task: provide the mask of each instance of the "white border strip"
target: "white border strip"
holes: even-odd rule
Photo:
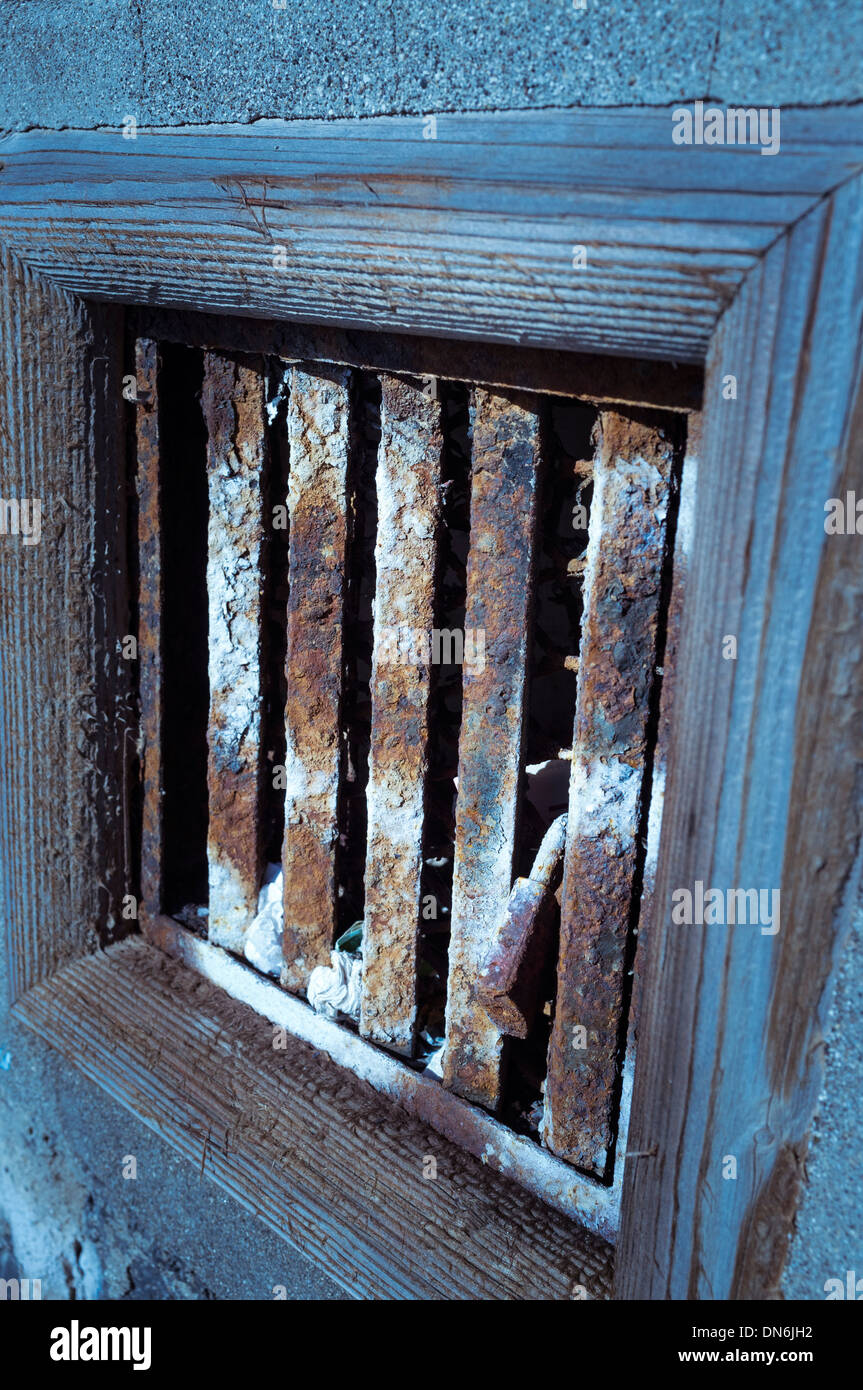
[[[443,1088],[436,1078],[414,1070],[347,1029],[327,1019],[225,951],[206,942],[171,919],[161,915],[144,926],[147,939],[290,1034],[309,1043],[446,1137],[497,1171],[515,1180],[543,1201],[613,1244],[619,1221],[623,1163],[619,1152],[613,1186],[605,1187],[571,1168],[527,1137],[516,1134],[484,1111]]]

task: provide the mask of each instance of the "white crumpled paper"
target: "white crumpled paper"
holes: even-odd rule
[[[281,866],[277,864],[268,864],[257,904],[257,913],[247,933],[244,948],[245,958],[257,969],[266,974],[279,975],[283,961],[282,945],[283,919],[283,879]]]
[[[445,1044],[441,1044],[439,1048],[431,1054],[424,1069],[428,1073],[442,1079],[443,1075],[443,1061],[445,1050]]]
[[[312,969],[307,990],[308,1000],[316,1012],[334,1020],[340,1012],[354,1019],[359,1019],[362,975],[362,960],[360,956],[338,951],[331,951],[331,967],[319,966]]]
[[[247,932],[244,948],[245,957],[257,970],[269,975],[279,975],[283,961],[282,941],[284,916],[282,868],[277,864],[268,864],[258,899],[257,913]],[[311,972],[307,992],[308,1001],[317,1012],[331,1019],[342,1013],[354,1019],[359,1019],[362,971],[362,957],[356,954],[332,951],[331,966],[317,966]]]

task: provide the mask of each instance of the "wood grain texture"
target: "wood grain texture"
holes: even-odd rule
[[[118,640],[129,632],[128,594],[125,588],[125,479],[121,389],[122,315],[114,308],[87,306],[22,267],[10,253],[0,251],[0,492],[4,501],[28,502],[25,525],[31,529],[40,508],[40,536],[15,534],[4,507],[0,546],[0,732],[3,770],[0,824],[2,915],[10,952],[12,998],[62,964],[122,931],[122,895],[133,890],[125,792],[134,765],[135,739],[130,700],[132,663],[121,657]]]
[[[859,879],[863,824],[859,788],[861,712],[860,537],[825,535],[825,502],[850,487],[863,491],[860,440],[862,184],[855,179],[799,222],[770,252],[719,326],[708,364],[695,534],[681,636],[663,832],[644,992],[629,1148],[655,1154],[631,1161],[626,1174],[617,1295],[626,1298],[764,1298],[776,1295],[801,1161],[822,1078],[823,1036],[830,978]],[[675,926],[671,920],[671,893],[700,879],[706,886],[781,889],[779,931],[749,925]],[[722,660],[722,639],[737,636],[737,660]],[[722,1179],[726,1155],[737,1158],[737,1180]],[[722,398],[728,373],[737,377],[738,399]]]
[[[437,1076],[407,1065],[394,1054],[366,1041],[356,1032],[324,1016],[237,957],[214,946],[172,918],[163,915],[145,919],[141,926],[146,942],[175,959],[292,1036],[312,1045],[335,1064],[370,1084],[378,1093],[491,1169],[504,1174],[552,1209],[613,1244],[618,1227],[621,1183],[608,1187],[582,1176],[525,1135],[514,1132],[484,1110],[443,1089]]]
[[[355,1298],[489,1300],[608,1298],[610,1290],[611,1248],[435,1133],[307,1044],[280,1034],[268,1021],[137,939],[80,962],[31,991],[16,1007],[16,1016],[61,1048],[92,1078],[284,1238],[317,1263]]]
[[[553,111],[437,116],[435,139],[424,139],[422,119],[398,117],[139,131],[134,141],[117,132],[25,132],[0,142],[0,237],[36,268],[80,294],[334,324],[693,361],[703,357],[717,318],[765,249],[824,192],[863,167],[861,121],[848,108],[817,123],[784,112],[781,155],[763,158],[758,147],[676,147],[671,140],[671,111]],[[587,266],[572,268],[575,245],[587,247]]]

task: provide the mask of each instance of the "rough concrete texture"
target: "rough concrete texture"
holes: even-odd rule
[[[588,0],[582,12],[568,0],[485,0],[469,6],[438,0],[327,0],[230,0],[177,4],[175,0],[2,0],[0,7],[0,128],[119,125],[129,114],[145,125],[570,105],[652,105],[710,97],[718,102],[781,105],[860,101],[863,96],[863,7],[845,0],[667,0],[666,4]],[[292,1298],[339,1298],[336,1287],[205,1179],[51,1049],[0,1013],[0,1277],[42,1278],[45,1297],[271,1298],[277,1284]],[[863,1270],[860,1199],[863,1123],[859,1101],[863,1048],[860,1020],[860,930],[845,953],[828,1050],[826,1086],[809,1163],[809,1182],[785,1279],[786,1296],[820,1300],[825,1279]],[[138,1157],[138,1179],[121,1178],[123,1158]]]
[[[347,1298],[333,1282],[171,1149],[152,1131],[93,1084],[55,1049],[12,1020],[7,1012],[6,951],[0,952],[0,1269],[0,1278],[41,1279],[43,1299],[72,1300],[114,1299],[325,1300]],[[129,1156],[137,1159],[137,1178],[123,1178]]]
[[[183,4],[164,0],[4,0],[0,22],[0,128],[120,125],[127,114],[147,125],[470,110],[579,105],[652,105],[710,96],[719,102],[783,105],[857,101],[863,98],[863,70],[858,58],[863,40],[863,9],[849,0],[785,0],[778,6],[746,0],[671,0],[622,4],[613,0],[546,0],[485,0],[468,6],[432,0],[218,0]]]
[[[857,1279],[863,1278],[863,1108],[860,1097],[863,1078],[863,1029],[861,1025],[861,963],[863,959],[863,911],[857,917],[842,955],[827,1037],[826,1074],[806,1166],[808,1181],[796,1218],[797,1233],[792,1242],[783,1282],[785,1298],[811,1300],[826,1299],[825,1281],[837,1278],[846,1284],[848,1270],[855,1270]]]

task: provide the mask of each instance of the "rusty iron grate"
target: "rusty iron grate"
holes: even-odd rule
[[[144,917],[173,916],[223,950],[242,958],[268,863],[278,859],[283,877],[282,989],[304,998],[313,969],[329,966],[336,941],[357,921],[362,922],[359,1016],[342,1024],[418,1071],[433,1057],[441,1089],[483,1109],[599,1183],[612,1181],[644,853],[680,446],[677,417],[644,410],[623,411],[540,394],[222,351],[201,351],[136,339],[140,694],[142,719],[141,892]]]

